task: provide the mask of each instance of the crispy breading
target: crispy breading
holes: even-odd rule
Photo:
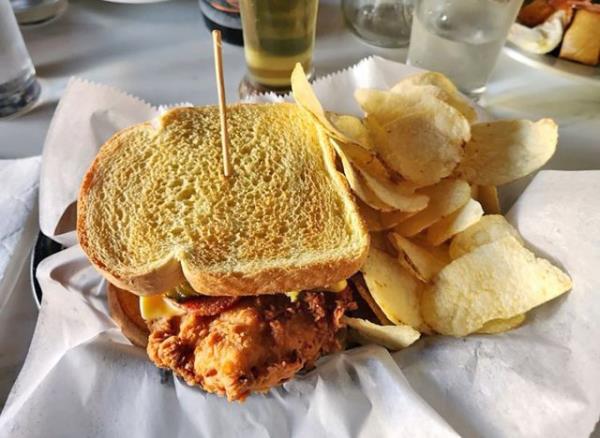
[[[171,369],[191,385],[199,385],[207,391],[226,396],[230,400],[244,400],[251,392],[265,392],[289,379],[302,369],[311,367],[320,356],[340,350],[343,345],[344,325],[341,320],[345,310],[354,308],[350,290],[339,293],[323,292],[303,292],[295,303],[283,294],[244,297],[216,316],[205,316],[190,309],[186,315],[155,320],[152,324],[147,350],[149,356],[159,367]]]

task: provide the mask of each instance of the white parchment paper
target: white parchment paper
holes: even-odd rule
[[[245,404],[230,403],[162,375],[145,357],[144,352],[128,344],[107,315],[102,283],[77,245],[43,261],[37,273],[45,295],[29,356],[0,418],[0,436],[23,437],[129,436],[134,437],[245,436],[252,437],[311,436],[418,437],[422,436],[511,437],[582,437],[590,435],[600,412],[600,280],[596,272],[600,266],[600,172],[540,172],[509,214],[531,247],[565,268],[573,278],[574,290],[532,312],[525,325],[507,334],[464,338],[427,337],[408,349],[391,355],[381,347],[363,347],[323,358],[316,369],[264,395],[251,396]],[[69,233],[71,224],[65,217],[76,196],[80,177],[99,146],[117,128],[155,116],[157,110],[115,90],[73,80],[63,98],[72,100],[72,109],[61,103],[49,131],[44,157],[55,151],[64,158],[59,171],[44,162],[42,176],[41,224],[44,231],[56,237]],[[357,87],[386,88],[413,71],[407,66],[372,57],[351,69],[316,82],[315,89],[327,110],[357,113],[350,93]],[[77,98],[86,101],[89,114],[102,114],[94,121],[83,116],[70,124],[64,120],[77,108]],[[67,133],[77,131],[77,144],[70,142]],[[59,135],[57,126],[70,129]]]
[[[23,282],[22,270],[28,270],[29,255],[37,232],[37,199],[41,158],[36,156],[22,159],[0,160],[0,405],[2,405],[9,392],[27,352],[28,345],[22,341],[31,338],[34,323],[31,319],[29,309],[33,309],[34,305],[31,301],[31,293],[28,287],[28,275]]]

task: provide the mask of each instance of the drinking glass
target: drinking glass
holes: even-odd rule
[[[12,116],[24,111],[33,105],[40,95],[40,87],[37,81],[33,64],[26,48],[9,0],[0,0],[0,118]]]
[[[314,48],[318,0],[240,0],[240,8],[244,40],[244,50],[248,73],[245,79],[240,86],[240,94],[242,95],[265,91],[279,91],[284,92],[289,90],[291,73],[296,63],[301,63],[308,76],[312,74],[312,57]]]
[[[51,21],[63,14],[68,6],[68,0],[10,0],[14,12],[18,23],[21,25],[37,25]]]
[[[510,28],[524,0],[416,0],[408,56],[408,63],[429,70],[441,72],[448,76],[463,92],[476,99],[485,91],[485,87]]]
[[[366,42],[380,47],[391,48],[405,47],[408,43],[410,35],[413,9],[413,0],[342,0],[342,9],[346,21],[355,34]]]

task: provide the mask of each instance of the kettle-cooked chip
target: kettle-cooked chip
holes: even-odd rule
[[[356,273],[350,280],[352,284],[360,296],[365,302],[371,310],[378,320],[380,324],[385,325],[391,325],[394,323],[389,320],[379,306],[374,300],[366,286],[364,279],[360,273]]]
[[[469,126],[465,119],[457,111],[440,101],[430,107],[423,105],[418,112],[405,115],[384,126],[387,135],[386,142],[374,145],[385,162],[405,178],[420,184],[435,184],[441,179],[451,174],[463,156],[463,146],[469,138]]]
[[[375,232],[384,230],[381,223],[379,215],[379,211],[371,207],[365,203],[358,197],[355,200],[358,207],[359,212],[361,216],[365,222],[367,227],[370,232]]]
[[[435,253],[431,251],[426,247],[403,237],[396,233],[389,233],[388,237],[399,253],[398,257],[400,264],[412,273],[423,282],[428,282],[445,266],[450,262],[449,258],[441,258]]]
[[[391,229],[403,221],[415,214],[416,213],[409,213],[396,210],[388,212],[379,211],[370,207],[358,198],[357,201],[357,206],[358,204],[360,214],[365,221],[370,232],[376,232]]]
[[[343,149],[349,161],[359,166],[371,174],[385,178],[390,178],[388,170],[382,164],[379,159],[371,150],[371,143],[367,134],[355,125],[357,119],[351,116],[340,116],[333,113],[326,113],[322,107],[305,75],[302,65],[298,63],[292,73],[291,79],[292,93],[297,104],[313,115],[319,125],[324,129],[327,134],[338,142],[338,147]],[[335,122],[340,123],[342,130],[336,126]]]
[[[397,183],[390,180],[386,181],[375,178],[366,172],[361,172],[365,182],[374,194],[385,203],[397,210],[410,213],[420,211],[426,208],[429,200],[428,196],[414,192],[412,187],[405,186],[402,182]]]
[[[422,72],[410,76],[402,80],[392,87],[391,91],[395,93],[405,93],[415,87],[418,87],[423,93],[434,94],[439,98],[463,114],[470,124],[474,123],[477,119],[477,114],[475,110],[466,98],[462,96],[458,90],[450,80],[442,74],[437,72]]]
[[[451,179],[446,179],[439,182],[438,184],[421,189],[417,193],[423,194],[429,197],[429,202],[427,207],[401,223],[393,229],[400,234],[407,237],[413,236],[432,225],[444,217],[449,215],[457,210],[469,201],[471,192],[469,184],[463,180]]]
[[[496,186],[477,186],[477,193],[474,197],[481,205],[485,213],[490,215],[495,214],[501,214],[501,208],[498,193]]]
[[[291,82],[292,94],[296,103],[314,116],[318,122],[327,132],[331,136],[343,143],[352,143],[353,140],[341,132],[332,124],[312,88],[300,63],[297,62],[291,76]]]
[[[327,113],[328,118],[334,126],[342,133],[366,149],[372,149],[372,145],[368,130],[360,118],[349,115],[331,113]]]
[[[365,171],[358,165],[351,160],[347,154],[344,145],[332,140],[332,143],[342,162],[342,166],[347,180],[353,190],[361,200],[374,209],[381,211],[399,210],[405,212],[415,212],[423,210],[427,205],[429,199],[426,195],[415,193],[412,185],[394,182],[390,179],[386,180],[383,178],[378,179],[372,176],[369,171]]]
[[[415,215],[417,213],[410,213],[399,211],[393,211],[389,212],[379,212],[379,219],[383,230],[388,230],[393,228],[409,218]]]
[[[373,151],[368,150],[357,144],[351,143],[342,143],[338,141],[336,143],[338,148],[342,150],[347,159],[354,165],[370,175],[371,175],[378,179],[386,180],[391,178],[390,173]]]
[[[332,143],[337,153],[340,158],[346,179],[350,187],[357,197],[370,207],[376,210],[383,211],[392,211],[394,208],[381,200],[371,189],[366,182],[362,173],[357,169],[353,165],[349,160],[346,155],[337,142],[333,141]]]
[[[466,229],[480,220],[483,215],[483,210],[480,203],[470,198],[466,204],[448,216],[443,218],[427,229],[427,239],[432,245],[436,246],[441,244],[453,236]]]
[[[502,319],[492,320],[485,323],[476,333],[485,334],[495,334],[505,332],[511,330],[520,326],[524,322],[526,318],[526,314],[520,314],[513,317],[506,319]]]
[[[419,309],[419,299],[421,283],[400,265],[397,259],[378,249],[372,247],[367,258],[366,262],[361,270],[367,286],[373,298],[389,320],[396,324],[406,324],[416,329],[422,328],[423,322]]]
[[[455,260],[444,268],[434,279],[430,287],[424,289],[421,299],[421,310],[425,322],[438,333],[455,336],[464,336],[479,330],[489,321],[512,318],[556,297],[569,290],[572,286],[570,277],[546,260],[537,257],[523,246],[513,237],[509,236],[481,246]]]
[[[524,120],[504,120],[474,124],[471,128],[471,138],[466,144],[464,157],[457,169],[457,173],[466,180],[472,183],[482,185],[500,185],[505,184],[527,175],[544,165],[555,152],[558,139],[558,127],[552,119],[542,119],[536,122]]]
[[[480,246],[484,245],[508,236],[512,236],[522,244],[523,241],[517,230],[501,215],[485,215],[478,222],[472,225],[454,237],[450,245],[450,255],[452,259],[456,259]]]
[[[364,319],[354,318],[344,316],[341,320],[358,333],[353,334],[356,341],[364,345],[372,343],[385,347],[392,351],[396,351],[409,346],[419,339],[420,333],[411,327],[403,324],[399,325],[378,325]]]
[[[384,93],[393,97],[383,102],[396,105],[390,108],[380,109],[375,112],[367,112],[366,124],[372,138],[374,148],[387,165],[408,180],[421,185],[430,185],[451,174],[463,156],[463,147],[470,137],[470,128],[466,119],[456,110],[442,101],[432,96],[425,96],[414,105],[408,101],[407,96],[374,90],[364,90],[378,96]],[[408,108],[402,111],[398,108]]]
[[[389,91],[374,89],[357,89],[354,94],[355,99],[359,105],[369,118],[377,120],[380,125],[384,126],[405,115],[419,110],[422,101],[424,97],[423,93],[413,90],[403,95]],[[440,101],[435,96],[429,95],[427,98]]]
[[[381,250],[392,256],[397,256],[397,250],[392,244],[387,237],[387,232],[370,232],[370,237],[371,247]]]

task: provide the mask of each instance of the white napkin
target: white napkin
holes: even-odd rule
[[[0,299],[0,315],[13,290],[14,284],[27,258],[34,235],[35,225],[33,212],[36,208],[36,204],[39,181],[40,156],[25,159],[5,160],[0,160]]]
[[[37,193],[39,178],[40,156],[31,158],[14,160],[0,160],[0,406],[2,405],[18,373],[20,366],[24,361],[28,346],[27,340],[31,337],[36,312],[29,286],[29,276],[22,275],[23,269],[28,268],[29,254],[37,229],[36,223]]]

